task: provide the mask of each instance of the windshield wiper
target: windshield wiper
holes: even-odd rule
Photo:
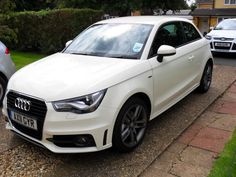
[[[128,59],[138,59],[138,57],[132,56],[128,56],[123,55],[119,56],[114,56],[114,58]]]
[[[116,55],[118,56],[114,55],[115,56],[111,55],[107,55],[96,53],[90,53],[76,52],[72,52],[68,54],[83,55],[95,56],[106,57],[116,58],[127,59],[138,59],[138,57],[125,55]]]
[[[82,55],[91,55],[89,53],[85,53],[77,52],[72,52],[74,53],[69,53],[69,54]]]

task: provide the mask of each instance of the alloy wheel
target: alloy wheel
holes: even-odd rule
[[[145,110],[145,109],[142,105],[136,104],[138,105],[134,105],[129,108],[124,115],[121,127],[121,138],[123,143],[128,147],[132,147],[137,145],[142,139],[145,133],[146,128],[147,124],[147,116]]]

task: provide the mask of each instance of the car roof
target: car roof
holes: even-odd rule
[[[223,21],[236,21],[236,18],[231,18],[230,19],[226,19]]]
[[[172,21],[180,21],[191,22],[191,21],[187,19],[182,17],[164,16],[132,16],[128,17],[124,17],[114,18],[106,20],[101,21],[96,23],[96,24],[109,23],[122,23],[145,24],[157,25],[158,24],[167,22]]]

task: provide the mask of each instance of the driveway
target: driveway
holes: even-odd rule
[[[218,53],[220,54],[215,54],[214,57],[215,60],[215,64],[219,65],[232,66],[236,67],[236,54],[230,54],[222,53]]]
[[[3,128],[5,127],[2,119],[0,125],[1,134],[0,141],[0,169],[1,173],[0,176],[46,176],[50,177],[55,176],[104,176],[138,176],[178,137],[185,129],[191,125],[193,121],[205,111],[217,98],[221,96],[224,92],[236,79],[236,68],[227,66],[215,66],[213,82],[212,87],[207,94],[201,95],[202,94],[193,93],[188,96],[169,110],[150,123],[148,129],[144,142],[138,149],[131,153],[123,154],[115,153],[109,150],[95,153],[83,154],[54,154],[48,151],[35,146],[20,139]]]

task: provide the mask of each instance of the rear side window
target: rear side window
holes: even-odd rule
[[[149,58],[153,57],[157,55],[157,51],[161,45],[169,45],[175,47],[175,48],[180,46],[184,44],[184,38],[182,30],[182,27],[180,22],[172,22],[165,24],[160,27],[157,32],[151,47],[149,55]]]
[[[188,43],[196,40],[201,39],[201,37],[199,33],[193,25],[189,23],[185,22],[183,22],[183,28],[186,39],[187,44]]]

